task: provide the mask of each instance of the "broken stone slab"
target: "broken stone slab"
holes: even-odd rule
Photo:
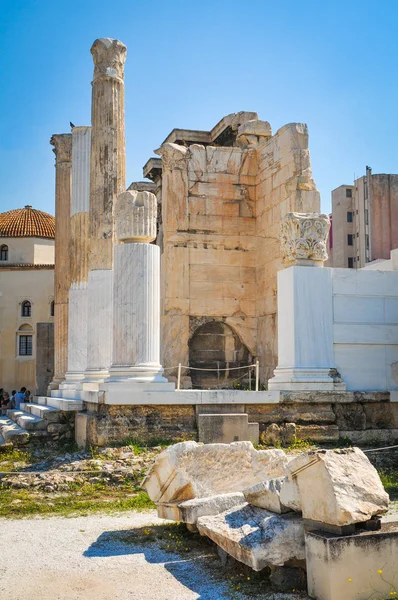
[[[278,514],[289,512],[291,509],[281,503],[280,496],[281,489],[283,486],[285,478],[275,478],[258,483],[251,487],[243,491],[244,499],[250,504],[257,507],[265,509]]]
[[[212,516],[220,513],[240,504],[244,503],[245,499],[243,493],[239,492],[225,494],[201,498],[196,498],[180,503],[159,503],[157,506],[158,517],[175,521],[182,522],[189,524],[196,525],[198,518],[204,516]]]
[[[265,450],[255,450],[251,442],[234,442],[230,444],[199,444],[193,441],[179,443],[169,447],[159,454],[144,480],[142,484],[153,502],[158,503],[180,502],[194,498],[201,498],[240,491],[264,480],[284,476],[288,458],[282,450],[275,449]]]
[[[301,503],[303,518],[320,525],[320,529],[322,523],[343,527],[350,524],[368,521],[372,516],[388,512],[389,498],[383,487],[377,472],[363,452],[358,447],[338,450],[320,450],[303,453],[290,462],[287,467],[287,471],[291,478],[297,482]]]
[[[293,513],[278,515],[246,503],[214,516],[199,517],[197,524],[200,534],[208,537],[235,559],[258,571],[270,565],[281,566],[290,560],[305,560],[304,529],[302,518]]]
[[[301,505],[301,501],[297,480],[288,475],[284,478],[282,486],[280,492],[280,501],[282,505],[296,512],[301,512],[302,508]]]

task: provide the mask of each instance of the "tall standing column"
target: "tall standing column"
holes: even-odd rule
[[[67,369],[68,353],[68,300],[70,280],[69,259],[69,233],[71,190],[71,164],[72,134],[54,134],[49,143],[54,146],[56,175],[55,192],[55,210],[56,226],[55,249],[55,275],[54,298],[55,317],[54,324],[54,376],[49,389],[57,389],[63,380]]]
[[[114,239],[113,206],[118,194],[125,190],[125,148],[124,125],[124,64],[126,56],[126,48],[120,41],[107,38],[96,39],[91,49],[94,62],[94,78],[92,84],[92,121],[90,171],[89,242],[88,303],[90,319],[89,323],[86,381],[100,380],[107,375],[112,359],[113,315],[113,245]]]
[[[79,126],[72,129],[72,191],[70,217],[70,279],[69,304],[68,355],[68,371],[65,376],[67,382],[77,382],[81,380],[87,367],[87,326],[88,316],[87,307],[88,253],[88,225],[90,182],[91,127]]]
[[[168,381],[162,376],[163,370],[160,363],[160,247],[150,243],[156,239],[157,197],[149,192],[126,191],[119,196],[115,208],[115,219],[118,244],[115,245],[114,280],[114,324],[115,334],[113,342],[113,358],[109,381],[128,381],[140,383],[163,383]]]

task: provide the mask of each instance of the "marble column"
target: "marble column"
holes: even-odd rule
[[[68,301],[70,281],[69,256],[70,204],[71,200],[71,164],[72,134],[54,134],[49,143],[54,146],[56,175],[55,184],[55,212],[56,226],[55,249],[55,269],[54,302],[55,315],[54,324],[54,375],[49,389],[57,389],[64,378],[68,363]]]
[[[115,221],[118,244],[114,246],[114,283],[113,306],[114,323],[113,358],[109,381],[128,381],[140,383],[162,383],[167,381],[162,375],[163,370],[160,363],[160,247],[151,243],[156,237],[157,203],[156,196],[149,192],[128,191],[119,195],[115,209]]]
[[[94,76],[92,84],[92,113],[90,177],[88,286],[89,327],[88,332],[86,381],[102,380],[107,375],[112,359],[113,315],[113,247],[114,241],[113,206],[118,195],[126,189],[125,182],[124,94],[124,64],[126,56],[126,48],[120,41],[107,38],[96,39],[91,49],[94,62]]]
[[[273,390],[295,390],[299,391],[320,390],[341,391],[345,389],[344,383],[338,378],[334,363],[333,340],[333,312],[332,269],[322,268],[327,256],[326,244],[331,221],[327,215],[314,213],[288,213],[282,223],[280,231],[282,262],[289,267],[278,272],[278,365],[274,372],[274,377],[268,381],[268,389]]]
[[[65,376],[65,380],[70,383],[82,380],[87,366],[87,348],[88,316],[87,307],[88,257],[88,221],[90,182],[91,127],[79,126],[72,129],[72,189],[70,219],[70,241],[69,245],[70,253],[69,325],[68,334],[68,370]]]

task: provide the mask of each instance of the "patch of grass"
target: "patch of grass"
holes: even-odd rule
[[[389,495],[392,501],[398,501],[398,471],[391,470],[389,471],[383,471],[379,472],[379,476],[386,491]]]
[[[23,463],[30,466],[34,461],[32,456],[29,451],[23,450],[16,448],[5,448],[0,451],[0,471],[6,472],[15,470],[15,463]]]
[[[110,513],[136,510],[134,511],[149,510],[155,508],[145,491],[140,490],[136,491],[117,488],[110,488],[106,489],[96,484],[85,484],[79,488],[79,492],[48,494],[26,490],[20,490],[0,489],[0,517],[12,518],[25,517],[36,515],[48,516],[52,515],[65,516],[86,515],[92,513]]]

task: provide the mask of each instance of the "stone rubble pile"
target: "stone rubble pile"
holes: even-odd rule
[[[52,492],[65,492],[69,490],[71,484],[96,483],[110,483],[114,485],[122,484],[127,481],[135,480],[139,481],[146,470],[153,461],[160,448],[155,448],[142,454],[135,454],[133,448],[126,446],[121,448],[108,448],[97,451],[94,458],[89,452],[81,452],[67,453],[42,460],[33,464],[18,462],[14,463],[14,469],[12,473],[2,472],[2,463],[0,459],[0,484],[2,488],[25,489],[33,489],[37,491]],[[37,458],[45,458],[38,453]],[[4,464],[8,468],[7,460]]]
[[[232,557],[258,571],[267,566],[278,566],[305,563],[305,530],[311,529],[343,533],[346,526],[365,526],[375,516],[387,512],[389,501],[376,470],[359,448],[308,451],[295,456],[288,456],[281,450],[255,450],[251,442],[240,442],[202,445],[192,441],[177,444],[168,448],[158,455],[142,484],[157,507],[159,517],[184,522],[212,540]]]

